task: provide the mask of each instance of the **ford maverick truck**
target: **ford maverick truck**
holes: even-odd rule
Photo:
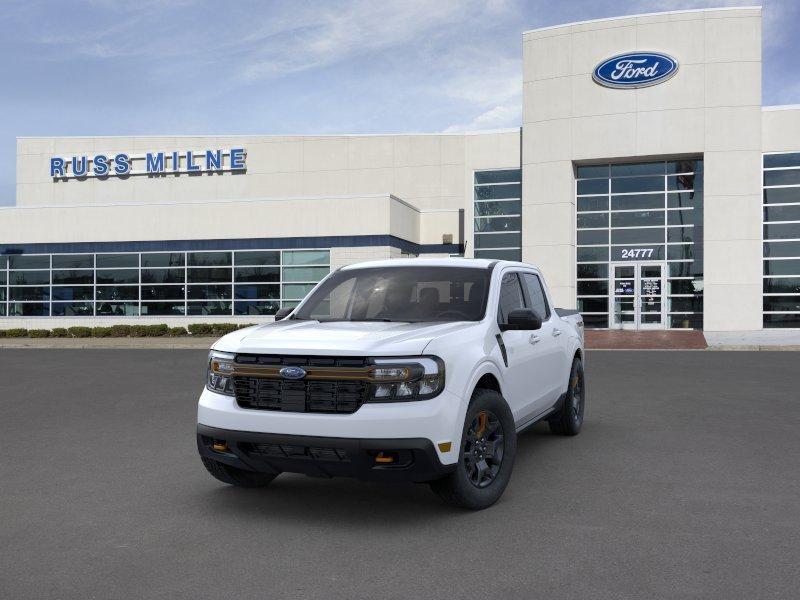
[[[406,259],[363,263],[337,269],[320,282],[296,308],[280,310],[275,322],[239,330],[216,341],[209,355],[206,385],[198,406],[197,444],[204,466],[217,479],[228,484],[255,488],[266,485],[284,471],[321,477],[348,476],[366,480],[424,482],[449,504],[474,509],[487,508],[500,498],[510,479],[520,431],[544,419],[554,434],[572,436],[581,430],[586,397],[582,319],[576,311],[555,308],[543,277],[536,267],[517,262],[453,258],[449,259]]]

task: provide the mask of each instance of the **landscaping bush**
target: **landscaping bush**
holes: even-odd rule
[[[236,324],[228,323],[216,323],[218,324],[213,324],[212,335],[217,336],[222,336],[232,332],[238,329],[238,327]]]
[[[70,336],[76,338],[87,338],[92,336],[92,329],[88,327],[80,326],[69,327],[67,330]]]
[[[50,337],[63,338],[69,337],[69,334],[66,328],[55,328],[50,331]]]
[[[91,336],[95,338],[106,338],[112,336],[112,331],[111,327],[104,327],[96,327],[92,328]]]
[[[188,330],[191,335],[202,336],[209,336],[213,334],[213,324],[203,323],[198,323],[194,324],[190,324],[188,327]]]
[[[6,337],[6,330],[2,329],[0,329],[0,338],[2,338]]]
[[[156,325],[146,325],[146,335],[149,337],[158,337],[167,335],[169,332],[169,327],[165,324],[160,324]]]
[[[126,337],[130,336],[131,332],[131,325],[113,325],[110,327],[111,333],[111,337]]]
[[[143,325],[131,325],[129,332],[130,337],[147,337],[147,326]]]
[[[49,330],[43,329],[33,329],[28,331],[28,337],[33,338],[45,338],[50,337],[51,334]]]
[[[27,337],[28,333],[28,330],[23,328],[12,328],[5,330],[5,337],[14,338]]]
[[[183,327],[170,327],[167,335],[170,337],[179,337],[188,335],[188,331]]]

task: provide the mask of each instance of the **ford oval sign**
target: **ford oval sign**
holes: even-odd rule
[[[294,366],[287,367],[283,367],[279,372],[284,379],[297,380],[301,379],[305,377],[307,373],[303,368]]]
[[[638,88],[650,86],[663,82],[675,75],[678,69],[678,62],[673,58],[665,54],[650,52],[638,52],[618,55],[608,59],[598,65],[593,72],[593,80],[603,86],[613,88]]]

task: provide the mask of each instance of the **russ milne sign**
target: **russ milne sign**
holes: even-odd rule
[[[676,74],[678,69],[678,62],[673,58],[665,54],[650,52],[638,52],[618,55],[608,59],[601,63],[594,69],[593,78],[596,83],[609,88],[640,88],[654,85],[664,82]]]
[[[242,148],[232,148],[228,150],[215,149],[199,151],[149,152],[138,155],[130,155],[126,153],[106,154],[97,154],[92,156],[51,157],[50,162],[50,176],[56,179],[121,177],[133,175],[148,175],[214,172],[241,172],[246,170],[246,150]]]

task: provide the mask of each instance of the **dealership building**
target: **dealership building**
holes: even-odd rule
[[[43,327],[139,322],[257,321],[299,301],[329,270],[363,260],[415,256],[460,256],[520,260],[540,266],[558,306],[579,308],[588,327],[725,331],[800,328],[800,106],[762,107],[762,9],[732,8],[628,16],[537,29],[523,33],[523,123],[518,129],[457,134],[282,136],[211,136],[20,138],[17,142],[16,206],[0,209],[0,327]]]

